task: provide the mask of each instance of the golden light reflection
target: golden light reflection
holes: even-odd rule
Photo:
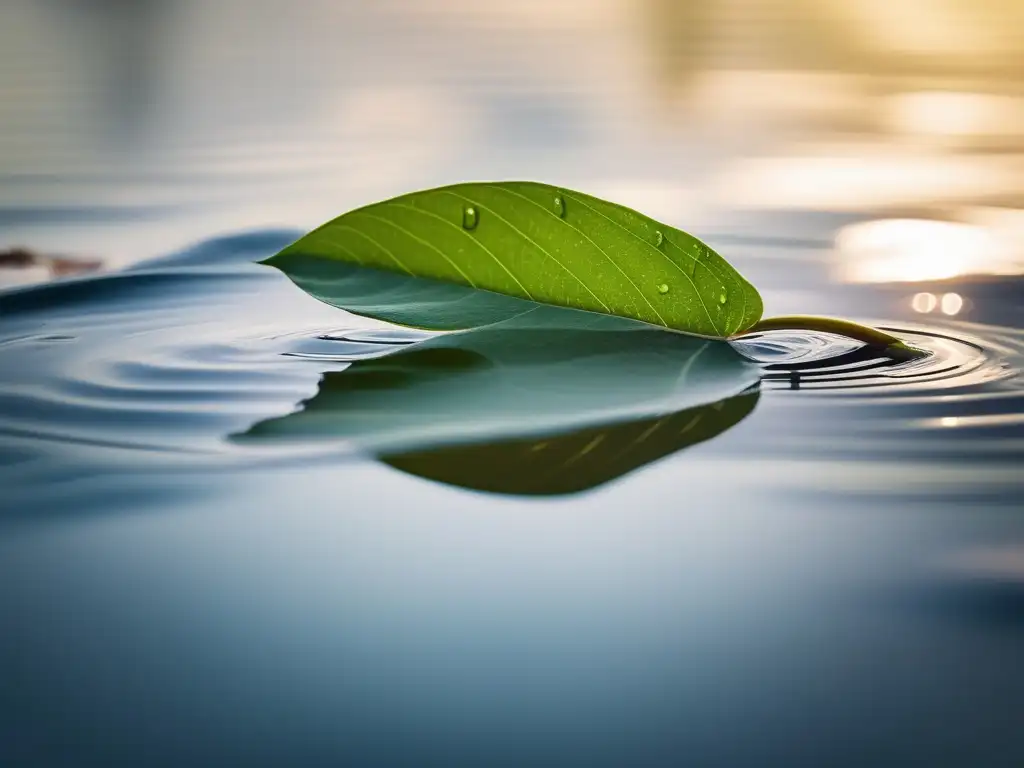
[[[888,121],[894,131],[912,135],[951,138],[956,137],[982,137],[1016,134],[1024,116],[1024,101],[1008,96],[981,93],[937,91],[900,92],[889,99]]]
[[[839,277],[846,282],[909,282],[941,280],[972,274],[1005,274],[1013,272],[1013,246],[991,228],[977,224],[925,219],[889,219],[857,223],[844,228],[837,234],[835,251],[839,261]],[[947,306],[956,308],[946,314],[956,314],[962,305],[951,298]],[[927,306],[927,299],[921,298],[921,307]]]
[[[807,142],[785,147],[776,157],[739,157],[725,164],[709,187],[709,194],[720,202],[749,208],[859,211],[868,208],[919,204],[954,203],[974,197],[995,194],[1016,194],[1024,185],[1014,165],[999,157],[957,155],[940,149],[929,149],[880,141],[876,142]]]
[[[943,314],[951,316],[957,315],[964,306],[964,301],[960,295],[956,293],[947,293],[942,296],[940,307]]]
[[[968,272],[973,257],[989,248],[985,231],[979,228],[951,222],[903,219],[893,219],[859,223],[841,230],[836,239],[837,250],[842,256],[853,257],[844,265],[847,278],[857,282],[892,282],[948,279]]]
[[[953,417],[927,418],[913,422],[913,426],[930,429],[946,429],[951,428],[970,429],[987,429],[1024,426],[1024,414],[1008,413],[1010,414],[984,414]]]
[[[945,315],[954,316],[965,310],[967,302],[959,293],[951,292],[942,294],[941,299],[935,294],[928,292],[920,292],[913,295],[910,302],[912,308],[916,313],[927,314],[939,310]]]
[[[933,293],[922,292],[914,295],[911,301],[911,305],[914,310],[919,313],[931,313],[938,305],[938,299]]]

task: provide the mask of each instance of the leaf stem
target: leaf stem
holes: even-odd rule
[[[880,349],[890,356],[903,359],[912,359],[927,356],[928,352],[911,346],[894,336],[883,331],[846,320],[817,316],[793,315],[763,319],[741,334],[731,337],[733,339],[767,331],[796,330],[814,331],[834,334],[847,337]]]

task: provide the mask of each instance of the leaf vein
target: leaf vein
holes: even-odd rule
[[[578,282],[605,310],[609,314],[614,314],[604,301],[593,292],[586,283],[582,280],[571,270],[563,264],[552,254],[531,238],[524,232],[499,214],[491,208],[489,212],[508,226],[515,232],[534,246],[542,253],[554,262]],[[477,205],[474,202],[457,193],[447,190],[442,190],[447,194],[454,196],[466,203]]]
[[[403,263],[387,248],[380,244],[376,240],[360,230],[350,226],[344,225],[337,225],[337,229],[350,231],[362,237],[381,250],[409,275],[416,278],[416,275]]]
[[[690,283],[716,334],[721,335],[721,332],[718,327],[697,287],[695,282],[680,265],[675,262],[659,249],[654,249],[659,253],[683,275]],[[589,205],[581,199],[568,194],[565,197],[579,203],[624,231],[649,247],[653,247],[635,233],[597,209]]]
[[[399,224],[383,217],[368,212],[364,210],[356,212],[359,215],[375,220],[388,225],[434,251],[439,255],[457,271],[469,284],[472,288],[477,289],[478,287],[474,281],[449,257],[437,247],[414,234],[406,228]]]
[[[636,284],[611,256],[608,252],[577,227],[569,222],[558,217],[551,211],[545,208],[535,201],[513,190],[493,185],[488,185],[489,188],[506,192],[520,198],[555,218],[575,231],[583,237],[605,256],[606,260],[610,263],[621,273],[649,307],[664,326],[670,326],[658,310]]]
[[[528,289],[523,284],[495,254],[480,241],[473,237],[461,227],[449,221],[443,217],[428,210],[411,205],[400,203],[393,200],[388,203],[393,206],[408,210],[413,211],[435,218],[460,233],[482,249],[485,252],[501,267],[526,295],[530,300],[534,300]]]

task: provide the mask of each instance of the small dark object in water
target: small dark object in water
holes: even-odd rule
[[[104,263],[100,260],[88,260],[46,255],[21,247],[13,247],[5,250],[0,250],[0,268],[12,268],[21,269],[39,266],[47,268],[54,277],[94,271],[99,269]]]
[[[37,263],[37,255],[23,248],[15,247],[0,252],[0,267],[6,267],[23,268],[32,266]]]

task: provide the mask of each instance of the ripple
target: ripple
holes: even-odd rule
[[[298,361],[284,356],[337,327],[339,311],[310,300],[274,270],[244,260],[265,256],[265,237],[215,241],[236,263],[211,258],[205,268],[167,258],[144,268],[6,292],[3,296],[4,317],[0,329],[0,365],[5,375],[0,397],[0,438],[8,455],[33,455],[39,445],[54,451],[74,445],[181,454],[230,454],[223,436],[269,415],[285,413],[314,392],[324,370],[343,365],[332,360]],[[96,450],[88,458],[102,461],[102,451]],[[196,249],[205,258],[209,249]]]
[[[363,329],[337,330],[313,336],[294,334],[284,338],[288,348],[282,351],[283,355],[311,360],[325,361],[352,362],[383,357],[411,344],[428,339],[437,334],[423,331],[395,328],[393,329]]]
[[[871,323],[930,354],[915,360],[895,360],[873,349],[825,334],[777,332],[744,340],[736,346],[763,367],[762,389],[773,395],[774,408],[759,411],[761,431],[750,435],[739,451],[749,458],[781,456],[808,472],[821,473],[823,464],[838,462],[846,476],[857,476],[857,467],[871,467],[859,492],[891,495],[930,492],[975,499],[1019,488],[1019,465],[1024,456],[1024,376],[1024,331],[951,321],[944,327]]]
[[[733,344],[747,357],[761,364],[763,373],[763,388],[853,394],[868,390],[873,396],[913,394],[935,395],[944,390],[973,387],[1016,378],[1018,371],[1014,363],[1024,352],[1024,341],[1019,332],[985,339],[966,333],[953,334],[923,327],[874,325],[899,337],[909,345],[927,351],[926,356],[910,360],[897,359],[886,354],[883,350],[826,333],[814,332],[772,332],[748,337]]]

